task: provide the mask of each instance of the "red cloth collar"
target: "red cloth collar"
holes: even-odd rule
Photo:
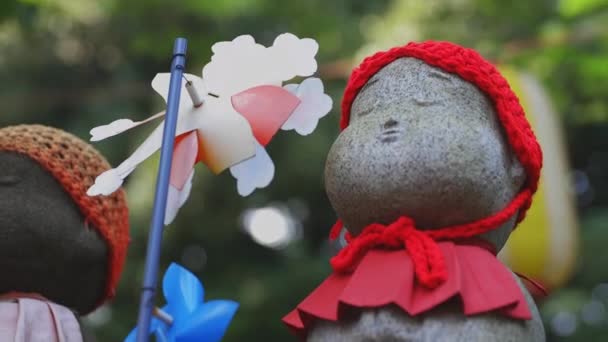
[[[496,258],[496,251],[493,245],[475,237],[499,227],[516,214],[522,203],[528,202],[532,193],[525,189],[505,208],[498,213],[471,223],[431,230],[417,230],[411,218],[403,217],[388,225],[374,224],[367,226],[356,238],[346,234],[348,243],[330,262],[335,272],[282,320],[299,337],[304,337],[313,322],[317,319],[339,321],[345,311],[354,308],[374,308],[394,304],[413,316],[430,310],[455,297],[460,298],[464,315],[474,315],[495,311],[514,319],[531,319],[531,313],[523,293],[512,272]],[[339,220],[330,233],[330,239],[338,238],[343,225]]]
[[[317,320],[339,322],[362,310],[395,305],[411,316],[418,316],[455,299],[460,305],[464,315],[470,316],[494,312],[505,317],[518,320],[530,320],[532,316],[526,299],[514,274],[510,271],[482,244],[468,240],[457,243],[453,241],[441,241],[436,244],[440,254],[445,260],[445,268],[449,277],[435,288],[424,287],[417,279],[415,262],[407,250],[372,249],[367,252],[352,271],[343,273],[334,272],[292,311],[282,319],[293,333],[303,339]]]
[[[446,281],[448,276],[444,260],[435,241],[464,239],[473,237],[500,227],[514,215],[524,202],[529,201],[531,194],[529,190],[524,190],[505,208],[498,213],[472,223],[447,227],[439,229],[421,231],[416,229],[412,220],[407,217],[402,217],[390,225],[373,224],[368,226],[356,237],[347,236],[348,245],[341,250],[336,256],[331,259],[331,265],[335,272],[342,273],[351,271],[368,250],[379,248],[384,249],[406,249],[412,258],[417,279],[425,287],[434,288]],[[339,220],[330,231],[330,239],[335,239],[339,234],[343,224]]]

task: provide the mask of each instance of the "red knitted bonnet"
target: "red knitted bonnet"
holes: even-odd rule
[[[421,60],[430,65],[456,75],[476,86],[491,99],[500,122],[506,135],[509,145],[526,171],[527,177],[526,183],[519,193],[525,198],[519,206],[519,212],[518,223],[523,219],[527,210],[530,206],[532,194],[537,190],[542,164],[542,152],[518,99],[505,79],[492,64],[481,57],[476,51],[448,42],[427,41],[422,43],[412,43],[375,54],[364,59],[360,65],[354,69],[347,84],[342,101],[342,114],[340,124],[342,130],[346,128],[349,123],[351,106],[359,91],[374,74],[398,58],[411,57]]]
[[[111,167],[101,154],[88,144],[76,137],[58,129],[40,125],[20,125],[0,128],[0,151],[8,151],[23,154],[34,160],[53,176],[70,196],[81,212],[86,222],[90,223],[99,233],[106,243],[108,248],[108,267],[104,294],[100,294],[99,306],[113,296],[126,259],[126,254],[129,241],[129,216],[124,191],[120,190],[109,196],[101,196],[93,197],[87,196],[86,191],[93,183],[96,176]]]

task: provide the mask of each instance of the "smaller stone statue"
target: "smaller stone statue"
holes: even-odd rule
[[[79,342],[83,340],[78,317],[90,312],[113,297],[125,260],[129,237],[128,210],[123,190],[106,197],[88,197],[85,192],[92,184],[96,175],[111,167],[95,149],[76,137],[57,129],[39,125],[21,125],[0,128],[0,271],[0,342]]]

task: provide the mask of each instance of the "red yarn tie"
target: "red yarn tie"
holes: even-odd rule
[[[367,227],[363,231],[335,256],[330,261],[334,271],[341,273],[350,272],[369,250],[379,247],[384,247],[390,249],[398,249],[405,248],[412,259],[416,276],[418,280],[424,287],[433,288],[437,287],[447,279],[447,270],[444,258],[436,242],[424,232],[416,229],[412,220],[406,217],[402,217],[393,223],[387,226],[379,224],[373,224]],[[332,230],[332,237],[336,237],[342,225],[339,221]]]
[[[429,288],[435,288],[447,279],[447,270],[444,258],[436,242],[440,240],[453,240],[471,238],[500,227],[530,201],[532,193],[529,189],[524,189],[502,211],[474,222],[465,224],[424,231],[417,230],[412,219],[404,216],[388,226],[376,223],[368,226],[356,237],[352,237],[347,233],[345,237],[348,243],[330,262],[335,272],[341,273],[350,272],[369,250],[376,248],[397,249],[404,249],[408,251],[413,262],[417,279],[420,283]],[[330,231],[330,239],[336,239],[344,226],[339,219]]]
[[[330,230],[329,238],[330,240],[334,240],[338,238],[342,230],[343,226],[343,224],[341,220],[337,220],[337,221],[332,227]]]

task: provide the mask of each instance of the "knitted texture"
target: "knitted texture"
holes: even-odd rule
[[[335,272],[340,273],[351,272],[367,251],[373,248],[396,249],[406,248],[411,257],[418,282],[429,288],[434,288],[445,282],[448,276],[443,255],[437,245],[436,241],[465,239],[473,237],[497,228],[509,220],[525,202],[530,202],[531,192],[525,189],[505,208],[498,213],[478,221],[471,223],[432,230],[421,231],[416,229],[412,220],[404,216],[387,226],[376,224],[369,225],[356,237],[347,236],[348,245],[341,250],[338,254],[331,259],[330,263]],[[343,226],[340,220],[330,230],[330,239],[336,239]]]
[[[92,147],[75,136],[54,128],[38,125],[20,125],[7,127],[0,129],[0,151],[8,151],[24,154],[38,163],[56,179],[77,205],[85,219],[89,223],[98,231],[108,246],[108,267],[105,291],[98,304],[99,305],[114,296],[116,287],[125,262],[127,249],[129,242],[129,224],[128,211],[124,191],[117,191],[109,196],[103,196],[91,197],[86,195],[86,191],[93,183],[96,176],[110,168],[109,164],[101,154]]]
[[[361,259],[369,249],[380,247],[392,249],[399,249],[405,247],[410,255],[418,281],[423,285],[429,288],[435,288],[447,279],[447,269],[438,245],[424,232],[415,229],[413,220],[402,216],[395,222],[387,226],[379,224],[373,224],[365,228],[361,234],[355,239],[335,257],[331,261],[331,265],[336,272],[349,272],[356,266],[355,262]]]
[[[517,97],[505,79],[492,64],[481,57],[476,51],[459,46],[449,42],[428,41],[421,43],[410,43],[404,46],[393,48],[387,51],[377,53],[364,59],[360,65],[353,70],[344,93],[342,104],[342,114],[340,124],[341,129],[345,129],[349,123],[352,104],[358,93],[370,78],[385,66],[399,58],[408,57],[419,59],[430,65],[454,74],[475,85],[491,99],[510,146],[527,173],[527,178],[525,188],[533,194],[537,190],[542,164],[542,152],[535,136],[527,120]],[[518,218],[518,222],[524,219],[525,213],[531,204],[531,197],[521,206]]]

